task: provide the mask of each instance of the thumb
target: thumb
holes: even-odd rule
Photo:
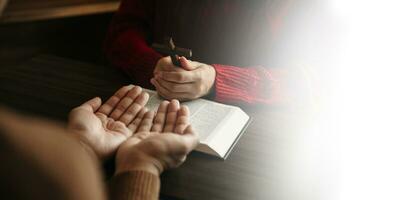
[[[94,98],[86,102],[79,107],[81,107],[89,111],[93,112],[97,111],[99,107],[100,107],[102,103],[101,98],[97,97]]]
[[[180,135],[183,137],[186,144],[188,148],[187,150],[190,152],[190,151],[194,150],[199,143],[199,138],[198,134],[194,131],[191,125],[189,125],[185,130],[183,135]]]
[[[163,57],[157,61],[156,66],[155,64],[154,75],[155,75],[161,72],[162,71],[173,71],[178,68],[173,65],[172,61],[170,56],[165,56],[167,57]]]
[[[196,68],[191,61],[188,60],[184,57],[180,57],[179,61],[182,68],[189,71],[196,69]]]

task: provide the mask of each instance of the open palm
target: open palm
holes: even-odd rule
[[[156,174],[160,174],[163,170],[176,167],[183,163],[188,153],[196,147],[198,143],[198,137],[189,124],[189,109],[185,106],[180,107],[178,100],[173,100],[170,102],[166,101],[162,102],[157,111],[156,115],[150,112],[144,116],[138,127],[138,132],[128,139],[120,146],[116,156],[116,174],[128,171],[143,170]]]
[[[113,155],[121,143],[134,134],[134,123],[138,123],[138,119],[142,119],[147,111],[144,107],[149,98],[148,94],[142,91],[142,87],[130,85],[121,88],[103,104],[102,103],[99,97],[92,99],[78,107],[73,109],[69,116],[68,129],[79,137],[80,141],[89,146],[96,154],[100,159],[105,159]]]

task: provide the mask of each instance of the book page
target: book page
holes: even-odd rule
[[[221,106],[220,104],[205,102],[203,102],[203,105],[191,119],[191,123],[194,129],[198,132],[200,139],[201,142],[207,142],[207,141],[211,136],[217,128],[221,122],[225,120],[224,119],[232,110],[233,109],[227,106]]]
[[[208,141],[206,143],[213,151],[218,153],[221,157],[225,157],[226,155],[239,138],[244,128],[249,120],[249,116],[239,108],[231,107],[232,111],[228,113],[223,120],[210,137],[207,138]]]
[[[151,90],[144,89],[144,91],[148,93],[149,94],[149,98],[148,102],[145,107],[149,110],[152,110],[156,112],[157,109],[160,104],[163,100],[157,93]]]

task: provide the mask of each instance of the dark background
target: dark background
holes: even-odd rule
[[[108,26],[113,14],[101,14],[98,15],[75,17],[60,19],[45,20],[33,22],[25,22],[6,24],[0,24],[0,66],[22,62],[36,55],[45,54],[49,54],[95,63],[104,63],[102,51],[102,47]]]

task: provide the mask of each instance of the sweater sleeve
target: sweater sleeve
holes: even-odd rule
[[[153,1],[145,0],[123,0],[119,9],[115,15],[110,25],[104,46],[104,51],[108,60],[115,66],[119,67],[129,75],[137,80],[140,85],[148,88],[152,88],[149,81],[152,76],[155,64],[162,56],[151,48],[148,44],[152,41],[151,34],[152,36],[151,29],[153,17]]]
[[[115,200],[156,200],[159,198],[160,182],[159,177],[150,173],[142,171],[133,171],[131,172],[127,172],[114,176],[109,185],[110,195],[110,199]]]
[[[268,69],[261,67],[248,67],[244,68],[218,64],[213,65],[216,71],[215,90],[214,97],[216,101],[228,103],[234,103],[261,104],[276,105],[282,103],[283,100],[281,82],[278,77],[281,77],[281,70]]]

